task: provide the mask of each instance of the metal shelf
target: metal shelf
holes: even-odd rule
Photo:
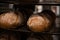
[[[35,2],[31,1],[31,2],[26,1],[28,2],[24,1],[19,2],[21,1],[0,1],[0,3],[4,3],[15,4],[26,5],[60,5],[60,2],[57,2],[53,1],[55,2],[50,1],[42,2]]]
[[[6,31],[10,32],[8,31],[13,32],[19,32],[26,33],[30,33],[39,34],[37,35],[42,34],[54,35],[60,35],[60,33],[59,28],[54,28],[48,32],[33,32],[29,30],[26,28],[27,29],[23,28],[18,28],[20,29],[14,29],[10,30],[9,28],[9,30],[5,29],[0,29],[0,32],[8,32]]]

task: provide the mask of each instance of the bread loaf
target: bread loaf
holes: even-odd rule
[[[16,28],[16,26],[20,25],[22,21],[22,20],[21,16],[23,15],[15,14],[15,12],[9,11],[11,12],[3,13],[0,15],[0,28],[8,29],[11,28]]]
[[[39,13],[35,14],[32,14],[29,18],[27,22],[28,27],[31,31],[36,32],[41,32],[48,31],[50,29],[50,25],[52,25],[55,20],[55,15],[52,11],[48,10],[46,10],[42,12],[38,14]]]
[[[29,24],[29,29],[30,29],[35,32],[40,32],[44,30],[48,27],[50,21],[45,17],[44,17],[37,15],[32,15],[34,16],[30,17],[27,23],[28,26]]]

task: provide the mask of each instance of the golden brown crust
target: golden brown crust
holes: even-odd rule
[[[9,13],[4,13],[0,15],[0,27],[2,28],[6,28],[6,29],[10,28],[14,28],[16,26],[20,23],[21,25],[21,17],[13,12],[7,12]]]
[[[46,30],[44,29],[47,29],[49,25],[50,22],[49,21],[46,17],[41,16],[37,15],[33,15],[35,16],[30,17],[27,22],[27,24],[29,27],[29,29],[35,32],[41,32]]]

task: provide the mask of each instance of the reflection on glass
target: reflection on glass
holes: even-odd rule
[[[35,5],[35,9],[34,13],[38,13],[42,12],[43,8],[43,6],[41,5]]]
[[[55,16],[59,16],[59,6],[51,6],[51,10],[57,15]]]
[[[60,6],[51,6],[51,10],[55,13],[57,17],[56,18],[56,22],[55,20],[56,24],[56,27],[59,28],[60,28],[60,17],[59,16],[60,14],[59,9],[60,11]]]

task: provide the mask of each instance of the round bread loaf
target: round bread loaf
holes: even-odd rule
[[[22,14],[20,12],[16,13],[12,11],[4,13],[3,12],[0,16],[0,28],[8,29],[13,28],[15,28],[22,23],[23,17],[22,19]]]
[[[30,29],[35,32],[39,32],[43,31],[48,28],[48,27],[50,23],[50,21],[45,17],[43,17],[38,15],[34,15],[28,19],[27,24],[29,26],[29,30]]]
[[[55,14],[51,11],[47,10],[40,13],[34,14],[33,14],[30,16],[27,22],[27,25],[30,30],[34,32],[42,32],[50,30],[50,27],[55,20]],[[50,12],[50,13],[49,14],[49,12]]]

